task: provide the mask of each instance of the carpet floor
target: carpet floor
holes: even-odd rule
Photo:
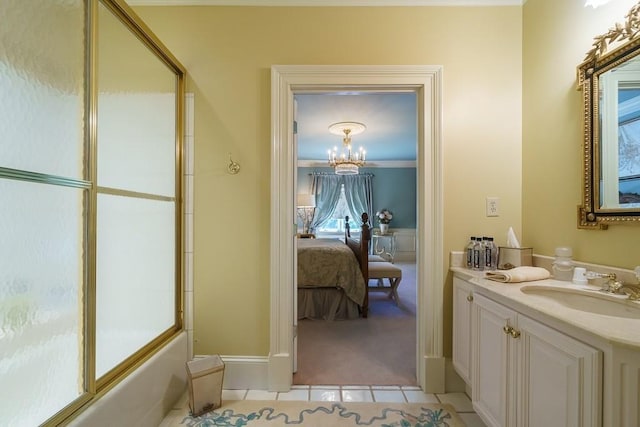
[[[416,385],[416,263],[403,263],[399,262],[395,264],[403,270],[403,277],[398,288],[399,297],[402,304],[398,306],[383,293],[370,293],[369,308],[369,317],[343,321],[301,320],[298,324],[298,369],[293,378],[294,384],[308,385],[321,384],[344,385]]]
[[[176,425],[193,427],[220,426],[270,427],[300,425],[311,427],[382,426],[389,427],[456,427],[465,425],[452,406],[445,404],[413,403],[400,404],[396,403],[327,402],[246,401],[226,401],[222,407],[197,417],[186,415]]]

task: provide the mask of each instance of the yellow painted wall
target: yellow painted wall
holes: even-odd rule
[[[582,109],[581,94],[576,88],[576,68],[584,59],[596,35],[604,34],[617,22],[624,23],[627,11],[635,4],[636,0],[616,0],[600,8],[583,7],[583,1],[528,0],[524,7],[523,42],[523,217],[524,238],[539,254],[554,255],[554,247],[566,245],[574,248],[574,258],[583,261],[627,268],[640,264],[640,254],[637,243],[640,238],[640,226],[613,225],[606,231],[577,229],[577,207],[581,202]]]
[[[189,71],[188,90],[195,94],[195,343],[195,354],[267,355],[269,350],[270,102],[270,66],[277,64],[422,64],[443,66],[444,251],[444,270],[448,270],[448,252],[462,249],[470,235],[494,235],[502,244],[509,225],[521,233],[521,147],[522,7],[383,7],[379,8],[251,7],[139,7],[135,10]],[[485,218],[485,196],[501,197],[501,217]],[[225,173],[229,152],[243,169],[235,177]],[[445,307],[450,307],[450,276],[445,285]],[[446,308],[445,336],[450,336],[450,310]],[[444,348],[451,348],[448,337]]]
[[[169,67],[146,45],[113,13],[103,3],[98,3],[97,64],[98,93],[139,93],[143,92],[160,93],[173,93],[176,89],[176,76],[173,70]]]

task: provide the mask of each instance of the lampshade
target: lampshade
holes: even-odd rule
[[[340,175],[355,175],[359,173],[359,168],[356,164],[348,163],[345,163],[341,164],[336,164],[335,169],[335,174]]]
[[[297,194],[297,206],[300,207],[315,207],[315,196],[311,194]]]

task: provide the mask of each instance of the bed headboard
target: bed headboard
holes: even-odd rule
[[[360,242],[351,238],[350,231],[349,217],[345,216],[345,244],[350,247],[359,263],[361,271],[365,280],[365,283],[368,283],[368,256],[370,236],[370,229],[368,223],[369,222],[367,213],[363,213],[361,217],[362,222],[361,227],[361,235]]]

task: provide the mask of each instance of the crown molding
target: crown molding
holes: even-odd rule
[[[328,6],[332,7],[341,6],[387,6],[391,7],[406,6],[522,6],[527,0],[125,0],[131,6],[293,6],[297,7],[306,6]]]

